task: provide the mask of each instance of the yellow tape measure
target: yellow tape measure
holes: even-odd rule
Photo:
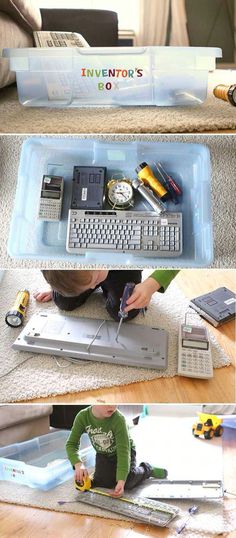
[[[115,497],[108,493],[95,488],[91,488],[91,481],[90,477],[86,477],[86,478],[83,482],[83,484],[79,485],[76,481],[75,484],[75,488],[82,492],[87,491],[97,494],[114,499],[132,504],[135,506],[140,506],[144,508],[150,509],[150,510],[159,512],[170,513],[164,508],[159,507],[161,506],[157,506],[156,508],[141,500],[132,499],[124,497]]]

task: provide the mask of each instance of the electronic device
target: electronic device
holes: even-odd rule
[[[104,488],[96,488],[85,492],[78,492],[78,501],[87,504],[106,510],[120,514],[137,521],[151,525],[165,527],[179,514],[179,508],[171,504],[171,505],[151,499],[142,499],[127,492],[124,496],[115,498],[111,496],[109,491]]]
[[[25,317],[30,295],[28,290],[20,290],[17,294],[14,304],[11,310],[8,311],[5,317],[5,320],[7,324],[11,327],[17,327],[21,326],[23,322]]]
[[[178,348],[178,375],[182,376],[206,379],[213,377],[213,365],[209,338],[207,329],[199,325],[194,325],[186,322],[188,313],[185,314],[185,323],[180,325]]]
[[[82,35],[74,32],[45,31],[34,31],[33,34],[35,42],[36,47],[41,47],[45,48],[50,47],[89,47],[89,45]]]
[[[159,215],[166,212],[167,211],[166,207],[163,202],[155,197],[151,190],[144,185],[143,181],[141,181],[141,180],[137,178],[132,181],[132,185],[140,194],[151,206],[154,211]]]
[[[76,254],[82,254],[86,252],[90,249],[116,251],[125,253],[130,251],[135,255],[139,255],[163,257],[176,257],[182,255],[182,213],[167,213],[163,216],[157,216],[155,212],[141,211],[118,211],[112,210],[92,211],[70,210],[68,217],[67,239],[66,248],[68,252]]]
[[[167,369],[168,359],[168,335],[165,330],[136,324],[128,322],[123,325],[118,342],[116,341],[117,325],[116,321],[106,321],[98,319],[81,318],[72,316],[66,316],[59,314],[50,314],[46,312],[41,312],[33,315],[12,346],[16,350],[21,350],[77,359],[102,362],[162,370]]]
[[[194,309],[197,313],[205,319],[215,327],[217,327],[235,318],[236,312],[236,294],[225,287],[221,287],[213,291],[195,298],[190,301],[190,307]]]
[[[59,176],[49,175],[44,175],[43,177],[40,195],[40,200],[38,214],[38,219],[46,221],[56,221],[60,220],[61,216],[63,197],[64,185],[64,181],[63,177]]]
[[[71,209],[75,210],[80,209],[102,209],[105,199],[105,191],[106,171],[106,167],[88,166],[75,166],[73,174],[72,195],[71,202]]]
[[[128,317],[128,313],[124,311],[127,305],[127,301],[132,294],[135,287],[135,283],[131,282],[125,285],[122,296],[120,300],[120,306],[118,314],[118,316],[120,319],[116,335],[116,341],[118,341],[118,338],[123,320],[127,318]]]
[[[114,174],[111,179],[107,184],[107,198],[108,202],[112,207],[114,209],[125,209],[133,205],[133,188],[131,182],[128,178],[123,177],[119,179],[116,179]]]
[[[231,105],[236,106],[236,84],[230,85],[231,86],[227,85],[221,84],[217,86],[216,86],[213,91],[215,97],[216,97],[225,101],[228,101]]]
[[[142,498],[163,499],[215,499],[223,498],[224,492],[224,488],[222,480],[165,480],[149,479],[146,485],[144,482],[142,485],[134,489],[137,496]]]
[[[139,178],[140,179],[152,189],[163,202],[169,199],[170,197],[168,192],[165,187],[161,184],[155,176],[152,170],[149,165],[145,162],[143,162],[135,170]]]
[[[59,61],[59,55],[57,59],[57,71],[51,71],[51,73],[47,73],[47,77],[45,79],[45,83],[48,95],[48,99],[55,101],[66,103],[70,102],[72,97],[72,84],[73,86],[73,92],[75,92],[75,80],[71,78],[71,73],[65,71],[65,61],[62,54],[62,62],[60,66]],[[46,31],[34,31],[33,34],[36,47],[45,48],[85,47],[88,49],[89,45],[82,35],[74,32]],[[81,88],[77,88],[80,97]]]

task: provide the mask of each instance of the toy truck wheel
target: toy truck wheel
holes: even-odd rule
[[[215,431],[215,436],[218,437],[222,436],[223,432],[223,427],[219,425],[219,427],[218,425]]]
[[[204,438],[207,439],[212,439],[214,435],[214,431],[215,430],[211,429],[207,432],[204,432]]]

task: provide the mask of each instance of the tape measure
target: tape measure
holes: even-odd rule
[[[167,510],[165,506],[162,507],[160,503],[156,503],[156,508],[151,502],[149,503],[149,499],[135,498],[131,498],[123,496],[121,497],[115,497],[111,495],[111,493],[106,492],[96,488],[92,488],[91,485],[92,485],[91,480],[88,475],[81,484],[75,481],[75,488],[81,492],[85,492],[86,491],[92,493],[112,499],[125,503],[131,504],[137,507],[142,507],[151,510],[159,512],[167,513]]]
[[[30,294],[28,290],[19,290],[16,297],[15,302],[11,310],[8,311],[5,317],[5,320],[7,324],[11,327],[18,327],[22,325],[25,316]]]
[[[89,476],[88,476],[82,481],[84,482],[80,483],[76,481],[75,482],[75,488],[79,490],[80,491],[87,491],[91,489],[91,484],[92,486],[91,480]]]

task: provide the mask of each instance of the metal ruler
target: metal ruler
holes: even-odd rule
[[[179,509],[175,506],[169,505],[165,503],[156,501],[149,499],[141,499],[125,493],[125,497],[117,498],[111,497],[109,493],[105,490],[95,489],[91,489],[88,491],[78,493],[78,501],[87,504],[125,516],[133,520],[136,520],[140,522],[156,526],[165,527],[177,516]]]

